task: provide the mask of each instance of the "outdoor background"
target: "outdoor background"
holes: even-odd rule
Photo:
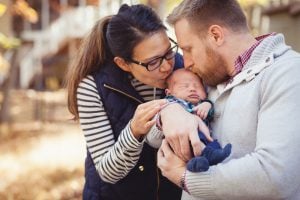
[[[66,105],[66,92],[63,87],[65,73],[75,55],[81,40],[97,19],[109,14],[115,14],[122,3],[134,4],[143,3],[153,7],[163,19],[181,1],[177,0],[127,0],[0,0],[0,200],[51,200],[61,199],[65,200],[81,199],[81,193],[83,185],[83,169],[86,150],[84,139],[79,126],[68,112]],[[281,32],[285,34],[287,43],[300,52],[300,0],[240,0],[249,21],[249,25],[254,35],[258,35],[273,32]],[[174,37],[171,28],[169,34]]]

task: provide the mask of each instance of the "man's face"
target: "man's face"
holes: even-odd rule
[[[183,52],[184,62],[185,68],[192,71],[202,78],[204,84],[211,86],[215,86],[225,81],[229,78],[227,71],[228,67],[226,65],[225,59],[218,52],[212,48],[212,44],[213,40],[208,35],[201,38],[196,32],[190,25],[186,19],[182,19],[175,23],[175,31],[179,47],[181,48]]]

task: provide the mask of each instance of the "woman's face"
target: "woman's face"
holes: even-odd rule
[[[152,63],[158,61],[159,63],[159,59],[155,60],[155,59],[165,55],[171,47],[170,41],[165,31],[161,31],[146,38],[141,42],[133,49],[133,53],[132,60],[144,63]],[[152,71],[148,71],[144,66],[131,62],[128,62],[129,70],[134,77],[143,83],[155,87],[162,88],[166,88],[166,78],[170,75],[173,70],[174,62],[174,58],[169,60],[163,59],[161,65],[157,68]],[[172,48],[174,45],[172,43]]]

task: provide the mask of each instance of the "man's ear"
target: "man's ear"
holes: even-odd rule
[[[123,71],[130,72],[131,70],[130,71],[130,66],[128,64],[123,58],[119,57],[114,57],[114,61],[118,67],[120,67]]]
[[[224,42],[224,28],[218,25],[211,25],[208,30],[209,39],[211,43],[217,46],[221,46]]]

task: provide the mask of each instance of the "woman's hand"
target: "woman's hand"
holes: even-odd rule
[[[144,103],[139,105],[136,110],[130,124],[131,131],[135,138],[140,139],[141,136],[147,134],[152,126],[154,125],[156,121],[154,117],[160,110],[160,108],[168,102],[164,99],[159,99],[161,100],[155,100]]]
[[[174,154],[166,140],[164,139],[160,148],[158,151],[157,156],[157,166],[161,169],[162,175],[166,177],[175,184],[181,187],[180,181],[181,177],[184,172],[186,168],[186,164],[184,161]]]

